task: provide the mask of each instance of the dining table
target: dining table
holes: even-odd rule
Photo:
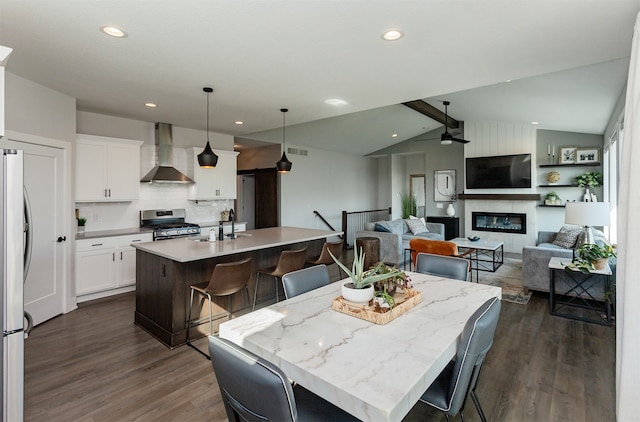
[[[279,367],[293,381],[363,421],[401,421],[455,355],[461,334],[468,319],[486,300],[495,297],[501,298],[501,288],[406,271],[415,290],[420,292],[422,300],[408,311],[385,324],[378,324],[332,309],[332,301],[340,296],[341,285],[349,279],[338,281],[303,294],[238,317],[220,325],[219,336],[235,343]]]

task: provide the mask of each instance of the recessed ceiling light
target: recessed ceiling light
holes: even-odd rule
[[[328,99],[324,101],[326,102],[325,103],[329,105],[338,106],[346,105],[349,104],[345,101],[340,99]]]
[[[393,133],[391,136],[394,138],[398,136],[398,134],[397,133]]]
[[[144,104],[147,107],[152,108],[156,108],[157,106],[157,104],[150,102],[148,102]]]
[[[539,122],[537,121],[531,121],[530,123],[533,125],[539,125]]]
[[[404,35],[401,31],[397,30],[393,29],[395,30],[389,30],[384,32],[382,36],[383,39],[389,41],[394,41],[399,39]]]
[[[242,125],[245,123],[242,121],[238,121],[240,120],[233,122],[237,125]]]
[[[119,28],[114,26],[106,25],[107,26],[102,26],[101,25],[100,30],[107,35],[118,38],[122,38],[127,37],[128,34],[123,30]]]

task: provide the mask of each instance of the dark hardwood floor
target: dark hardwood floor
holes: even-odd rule
[[[55,318],[34,328],[25,345],[25,421],[225,421],[226,417],[210,362],[195,351],[185,346],[170,350],[133,324],[134,293],[85,303],[76,311]],[[488,419],[494,421],[614,421],[614,383],[615,329],[566,319],[549,315],[547,295],[535,294],[528,305],[504,302],[494,344],[484,365],[477,391]],[[406,417],[406,421],[445,421],[444,415],[419,402]],[[471,422],[480,420],[469,399],[465,420]],[[204,339],[199,341],[200,347],[207,348]]]

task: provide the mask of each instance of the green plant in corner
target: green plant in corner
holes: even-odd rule
[[[79,227],[81,227],[85,226],[87,219],[82,217],[80,217],[77,219],[77,223]]]
[[[598,172],[587,172],[584,174],[576,177],[575,180],[579,188],[580,187],[596,187],[601,185],[603,180],[602,178],[602,174]]]
[[[402,210],[403,214],[403,218],[406,219],[411,215],[415,216],[417,213],[417,209],[416,198],[408,194],[404,194],[401,196]]]

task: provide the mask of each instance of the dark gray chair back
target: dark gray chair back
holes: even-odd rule
[[[416,266],[416,272],[420,273],[452,278],[464,281],[467,281],[470,273],[470,261],[466,259],[462,258],[425,253],[420,253],[417,255]]]
[[[297,412],[293,390],[286,376],[279,368],[234,344],[216,336],[209,336],[209,350],[212,363],[229,421],[297,421]]]
[[[469,319],[464,328],[458,348],[448,391],[449,405],[449,414],[454,415],[458,413],[464,404],[468,391],[475,388],[480,370],[484,360],[492,345],[501,307],[501,301],[497,298],[492,298],[484,303]]]
[[[329,273],[326,265],[322,264],[291,272],[283,275],[282,280],[284,288],[285,296],[288,299],[304,293],[329,284],[330,280]]]

